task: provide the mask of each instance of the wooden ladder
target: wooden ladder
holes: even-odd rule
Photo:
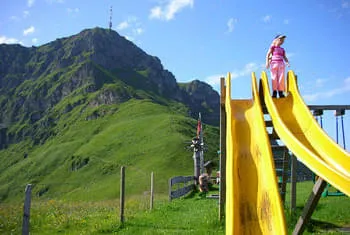
[[[290,157],[288,149],[285,145],[282,145],[278,143],[279,137],[275,131],[274,127],[273,129],[273,124],[270,117],[267,111],[265,106],[263,109],[264,114],[265,124],[270,141],[271,144],[271,148],[273,155],[275,167],[277,179],[278,179],[278,186],[281,197],[282,202],[283,204],[285,203],[287,182],[289,175],[289,165]]]

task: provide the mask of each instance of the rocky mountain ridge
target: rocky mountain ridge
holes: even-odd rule
[[[51,136],[55,134],[54,127],[61,114],[71,112],[75,107],[82,106],[81,110],[91,107],[123,103],[132,98],[141,99],[150,99],[157,103],[178,102],[187,108],[187,114],[195,118],[201,111],[203,122],[217,126],[219,122],[219,94],[207,84],[197,80],[187,83],[177,83],[176,79],[170,71],[164,69],[159,58],[149,55],[137,46],[114,31],[100,28],[86,29],[76,35],[59,39],[41,46],[28,48],[18,45],[0,44],[0,116],[0,149],[28,138],[32,139],[35,144],[41,143]],[[89,118],[95,118],[101,114],[93,113]]]

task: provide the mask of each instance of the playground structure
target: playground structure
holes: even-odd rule
[[[310,109],[312,109],[313,113],[313,115],[319,124],[322,129],[323,127],[323,118],[324,110],[335,110],[334,115],[336,119],[336,143],[339,144],[339,116],[340,118],[341,122],[340,131],[341,129],[343,148],[346,149],[345,133],[343,115],[344,117],[345,112],[345,108],[343,107],[337,107],[337,108],[330,106],[332,107],[326,106],[328,107],[315,107],[311,106]],[[345,194],[337,190],[336,192],[332,191],[330,191],[331,185],[328,183],[325,189],[322,194],[322,197],[331,196],[342,196]],[[313,175],[313,180],[315,183],[318,177],[317,175]]]
[[[290,151],[311,170],[320,177],[316,183],[312,194],[309,199],[305,216],[299,219],[293,234],[298,234],[302,233],[306,223],[313,211],[327,182],[348,196],[350,196],[350,154],[333,141],[321,128],[299,94],[294,73],[289,70],[287,78],[287,97],[280,99],[271,98],[266,72],[262,73],[258,90],[256,75],[252,72],[252,99],[236,100],[231,100],[231,83],[230,74],[228,74],[223,94],[226,116],[226,135],[226,160],[226,180],[226,234],[286,234],[286,227],[282,203],[278,190],[273,156],[264,118],[263,109],[267,109],[268,113],[271,117],[273,127],[279,137]]]

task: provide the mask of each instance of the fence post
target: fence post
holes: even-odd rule
[[[125,168],[123,165],[121,168],[121,173],[120,190],[120,222],[123,223],[124,223],[124,213],[125,197]]]
[[[29,235],[30,220],[30,216],[31,198],[31,193],[32,185],[30,184],[28,184],[25,189],[25,196],[24,209],[23,220],[22,231],[22,235]]]
[[[291,157],[291,186],[291,190],[290,209],[290,213],[292,214],[296,212],[296,193],[297,175],[297,165],[298,163],[296,158],[293,153]]]
[[[219,221],[223,220],[225,216],[226,192],[226,126],[227,122],[226,117],[225,100],[226,92],[225,82],[225,78],[221,77],[220,80],[221,85],[220,92],[221,92],[220,99],[220,173],[219,194]]]
[[[170,178],[168,182],[169,187],[168,185],[169,189],[169,202],[173,201],[172,200],[172,195],[171,197],[172,193],[172,178]]]
[[[150,201],[150,210],[154,209],[153,208],[154,194],[154,174],[152,171],[151,176],[151,186]]]

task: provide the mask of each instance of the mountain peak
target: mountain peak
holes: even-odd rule
[[[140,99],[145,98],[165,104],[169,101],[179,102],[186,105],[192,117],[196,117],[199,112],[206,113],[202,120],[207,123],[217,125],[219,121],[219,95],[208,85],[197,80],[185,85],[179,85],[171,72],[163,68],[160,59],[147,53],[114,31],[102,28],[84,29],[78,34],[62,38],[38,47],[27,48],[16,45],[0,45],[0,53],[2,57],[0,61],[0,123],[17,123],[19,128],[26,127],[19,130],[12,128],[10,133],[6,133],[6,143],[1,144],[15,143],[29,136],[37,136],[42,142],[52,134],[49,130],[37,128],[40,126],[51,126],[54,119],[59,121],[60,115],[51,116],[58,109],[66,113],[78,106],[90,106],[111,105],[125,102],[132,98]],[[42,133],[37,133],[39,129]]]

